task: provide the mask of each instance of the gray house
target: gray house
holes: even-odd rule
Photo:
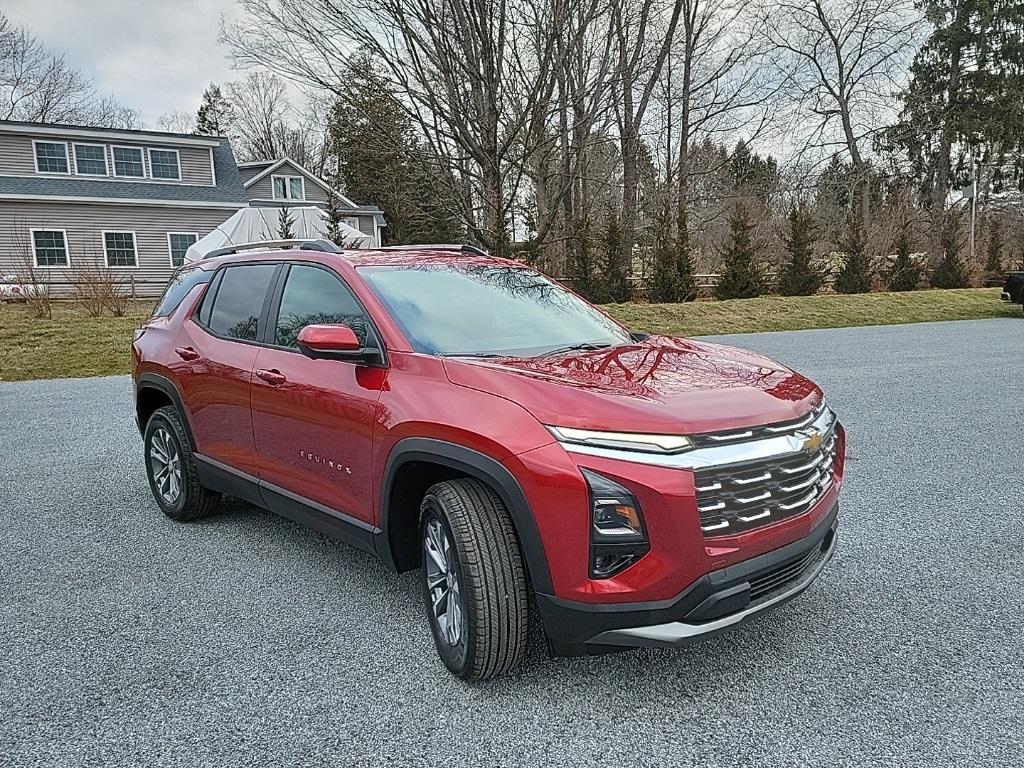
[[[288,159],[237,165],[227,138],[148,131],[104,129],[78,126],[0,121],[0,276],[12,274],[50,284],[54,296],[71,293],[77,269],[108,268],[138,296],[159,295],[189,246],[221,224],[239,209],[249,206],[325,205],[329,188],[323,181]],[[348,223],[372,237],[371,245],[379,244],[383,218],[378,208],[359,206],[339,195]]]
[[[118,272],[123,282],[132,284],[139,296],[160,294],[174,268],[181,264],[186,248],[249,203],[228,139],[217,137],[0,121],[0,274],[26,275],[31,267],[37,280],[49,283],[55,296],[70,292],[76,268],[107,267]]]
[[[336,195],[347,224],[370,236],[369,247],[381,245],[381,229],[386,225],[381,209],[371,205],[358,205],[337,190],[333,190],[325,181],[289,158],[285,158],[238,164],[250,206],[257,207],[304,205],[315,205],[322,208],[327,205],[328,197],[332,192]]]

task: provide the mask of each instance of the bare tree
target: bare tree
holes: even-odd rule
[[[175,133],[194,133],[196,128],[194,115],[178,111],[173,111],[162,115],[157,119],[156,124],[157,129],[164,131]]]
[[[456,172],[439,177],[456,179],[455,189],[448,190],[459,203],[465,222],[480,242],[498,252],[508,251],[510,219],[528,159],[536,150],[538,112],[547,109],[559,50],[555,40],[569,32],[565,23],[573,4],[595,0],[560,0],[544,3],[522,0],[359,0],[353,3],[336,0],[242,0],[249,17],[223,30],[223,38],[232,45],[238,62],[244,66],[267,66],[302,83],[345,97],[343,71],[354,48],[361,46],[386,64],[388,80],[417,124],[436,165]],[[265,29],[275,28],[280,34],[268,38]]]
[[[140,128],[140,113],[118,103],[113,99],[99,97],[91,80],[70,66],[62,56],[49,50],[33,35],[24,28],[14,27],[0,11],[0,119],[87,125],[118,128]]]
[[[643,126],[647,111],[674,41],[684,0],[673,0],[669,6],[655,0],[611,0],[612,30],[616,55],[612,89],[612,102],[617,120],[622,168],[622,184],[620,269],[628,272],[635,244],[638,207],[639,163]]]
[[[804,123],[809,112],[816,120],[804,143],[804,150],[816,150],[824,156],[839,148],[845,151],[858,177],[860,213],[865,226],[870,218],[869,163],[865,153],[873,136],[886,125],[887,115],[895,110],[894,96],[901,85],[923,21],[911,0],[786,0],[761,11],[766,39],[780,55],[777,60],[793,100],[794,118]]]

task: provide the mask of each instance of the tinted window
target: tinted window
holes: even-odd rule
[[[409,267],[365,267],[360,270],[387,307],[417,351],[433,354],[476,354],[539,355],[572,345],[614,345],[628,343],[631,339],[623,328],[567,290],[530,269],[504,265],[483,263]]]
[[[258,322],[266,294],[276,269],[276,264],[261,264],[226,267],[214,298],[208,326],[216,334],[241,340],[256,341],[259,335]]]
[[[367,329],[368,325],[362,308],[347,287],[338,279],[324,269],[294,264],[290,269],[282,296],[275,332],[275,344],[287,347],[297,347],[296,339],[302,328],[311,324],[345,324],[352,328],[362,345],[366,347]]]
[[[198,268],[190,268],[178,272],[173,276],[153,314],[154,317],[163,317],[168,316],[174,312],[184,298],[195,286],[209,281],[211,273]]]

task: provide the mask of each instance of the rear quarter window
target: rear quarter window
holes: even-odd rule
[[[213,273],[196,267],[179,270],[171,279],[161,298],[153,312],[153,317],[166,317],[172,315],[184,298],[195,286],[208,283]]]

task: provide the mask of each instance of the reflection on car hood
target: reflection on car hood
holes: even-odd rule
[[[821,392],[813,382],[781,365],[755,353],[712,343],[653,335],[642,342],[598,350],[588,350],[538,358],[445,359],[445,369],[452,383],[495,394],[520,404],[545,424],[612,431],[697,433],[731,429],[794,419],[804,414],[820,401]]]

